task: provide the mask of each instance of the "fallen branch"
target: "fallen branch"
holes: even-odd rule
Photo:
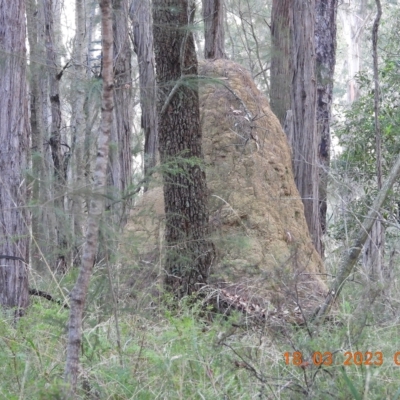
[[[49,293],[36,289],[32,288],[34,289],[29,289],[29,294],[32,295],[42,297],[50,301],[62,306],[66,309],[69,309],[69,305],[59,300],[53,298]]]

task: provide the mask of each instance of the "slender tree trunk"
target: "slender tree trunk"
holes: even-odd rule
[[[27,10],[26,14],[27,20],[27,30],[29,43],[30,75],[30,114],[31,136],[32,162],[32,188],[31,199],[34,205],[32,209],[32,246],[31,250],[33,254],[31,258],[32,267],[37,271],[43,272],[43,265],[42,254],[49,254],[50,232],[53,224],[44,204],[49,204],[50,200],[46,197],[47,191],[46,184],[48,181],[48,175],[45,166],[45,154],[43,146],[46,129],[44,128],[43,113],[43,86],[47,86],[47,78],[43,61],[46,57],[46,53],[44,43],[40,43],[39,39],[42,35],[44,23],[43,7],[34,0],[27,0]]]
[[[56,227],[57,247],[55,256],[56,258],[54,269],[65,273],[67,265],[67,238],[66,231],[68,231],[67,221],[65,213],[66,166],[64,162],[64,158],[62,149],[61,128],[61,110],[60,87],[60,80],[62,76],[59,57],[56,50],[58,42],[56,38],[58,34],[55,28],[55,22],[54,11],[58,9],[57,5],[57,1],[49,0],[43,0],[45,25],[45,41],[47,60],[47,72],[49,79],[49,91],[51,111],[51,130],[49,142],[52,156],[54,171],[54,205],[56,209],[55,213],[57,221]]]
[[[203,13],[205,37],[204,56],[207,59],[211,59],[226,58],[225,49],[224,15],[224,0],[203,0]]]
[[[207,283],[210,267],[214,257],[214,247],[207,237],[208,233],[207,187],[204,169],[199,163],[204,159],[202,154],[196,55],[193,36],[189,26],[194,16],[194,10],[186,0],[153,0],[154,37],[159,95],[159,127],[161,164],[173,163],[175,171],[164,169],[163,175],[166,222],[166,241],[168,249],[165,262],[166,278],[166,286],[179,297],[195,292],[201,284]]]
[[[101,0],[100,5],[101,10],[103,66],[102,75],[103,83],[102,100],[101,123],[98,141],[96,163],[94,173],[93,196],[90,202],[89,211],[87,220],[86,239],[84,246],[81,265],[78,278],[71,294],[71,308],[68,329],[67,358],[65,372],[65,379],[69,386],[69,398],[73,398],[76,390],[79,366],[79,361],[82,333],[82,319],[89,285],[98,245],[99,227],[100,218],[104,208],[104,197],[107,179],[107,167],[109,152],[109,143],[111,134],[114,102],[113,93],[114,82],[113,71],[113,22],[111,0]]]
[[[131,151],[132,113],[132,104],[131,53],[129,31],[129,0],[113,0],[113,7],[114,52],[115,55],[114,68],[114,79],[115,83],[114,98],[114,116],[112,134],[111,140],[113,145],[110,154],[110,177],[112,181],[110,189],[116,192],[111,198],[119,199],[132,183],[132,155]],[[117,228],[121,228],[126,224],[130,206],[129,200],[124,200],[123,202],[119,202],[112,206],[112,211],[114,215],[114,222]]]
[[[75,80],[72,96],[71,109],[72,146],[71,150],[73,158],[71,174],[73,185],[72,207],[74,239],[73,253],[72,257],[75,263],[79,262],[79,253],[78,249],[83,237],[84,203],[84,198],[83,194],[86,183],[85,177],[84,148],[86,129],[85,101],[86,97],[86,88],[87,80],[85,64],[86,58],[85,50],[86,40],[86,23],[85,16],[86,10],[84,0],[75,0],[75,19],[76,31],[73,50],[73,68]]]
[[[344,0],[341,6],[341,12],[342,24],[344,31],[344,37],[347,42],[347,61],[346,65],[348,72],[348,83],[347,87],[348,101],[350,104],[359,98],[359,89],[357,84],[355,78],[361,68],[361,60],[362,50],[361,45],[366,23],[368,19],[366,15],[366,10],[367,0]]]
[[[15,308],[16,316],[21,315],[29,303],[28,282],[29,242],[29,216],[26,205],[28,195],[26,187],[24,174],[28,166],[29,139],[30,133],[28,107],[28,98],[26,78],[26,51],[25,42],[26,38],[25,5],[24,0],[16,0],[11,2],[6,0],[0,0],[0,144],[0,187],[0,305],[5,308]]]
[[[141,109],[142,113],[141,120],[141,126],[144,133],[145,140],[144,151],[145,158],[144,163],[145,176],[147,177],[152,168],[156,165],[157,160],[158,142],[158,117],[156,107],[156,88],[155,65],[153,43],[153,37],[151,8],[151,4],[150,0],[133,0],[130,9],[130,16],[133,24],[134,42],[134,50],[137,56],[139,69],[140,97]]]
[[[353,270],[357,262],[363,247],[367,240],[373,226],[379,216],[380,209],[384,204],[394,183],[400,178],[400,154],[394,163],[388,176],[383,184],[374,201],[367,216],[365,217],[361,227],[355,235],[350,246],[343,253],[336,277],[323,304],[315,312],[316,317],[315,320],[316,324],[323,322],[330,309],[340,294],[347,279]]]
[[[270,96],[270,102],[271,108],[280,121],[282,126],[284,126],[287,111],[291,109],[291,80],[292,76],[291,55],[290,49],[291,47],[291,33],[292,9],[290,5],[291,0],[273,0],[272,4],[271,19],[272,54],[271,63]]]
[[[315,39],[317,80],[317,135],[319,143],[318,149],[319,169],[319,216],[321,227],[321,233],[325,235],[327,228],[327,221],[326,217],[327,209],[328,180],[329,174],[331,137],[330,132],[332,102],[333,82],[336,59],[336,25],[338,0],[316,0],[316,16]],[[323,245],[321,241],[321,256],[324,252]]]
[[[380,90],[379,81],[378,58],[378,33],[380,21],[382,14],[382,9],[380,0],[375,0],[377,8],[377,14],[373,25],[372,34],[373,62],[374,84],[374,104],[375,144],[377,187],[380,191],[382,187],[382,155],[381,132],[379,120],[380,104]],[[383,282],[383,261],[384,251],[385,233],[381,218],[378,217],[371,230],[370,235],[364,247],[363,262],[364,266],[372,280]]]

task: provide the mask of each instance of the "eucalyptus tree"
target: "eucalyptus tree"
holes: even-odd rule
[[[224,14],[224,0],[202,0],[203,8],[204,32],[205,39],[204,52],[204,57],[207,59],[226,58],[225,49],[225,34],[224,25],[225,21]]]
[[[309,230],[315,247],[320,254],[322,253],[321,232],[319,213],[319,179],[318,156],[318,142],[316,118],[316,98],[317,94],[316,75],[316,61],[314,40],[315,32],[315,14],[316,0],[307,1],[299,0],[288,1],[274,0],[272,4],[272,35],[273,55],[277,60],[272,59],[271,78],[271,85],[283,84],[282,88],[276,87],[271,91],[271,103],[281,121],[285,118],[285,130],[292,148],[293,156],[293,166],[296,184],[303,202],[305,215]],[[283,97],[274,98],[280,89]],[[282,70],[278,69],[282,65]]]
[[[109,158],[109,144],[111,135],[114,103],[113,44],[113,27],[112,4],[111,0],[100,1],[102,33],[102,83],[102,97],[101,120],[98,138],[97,153],[93,175],[93,189],[88,211],[86,235],[82,253],[82,261],[77,280],[70,296],[71,308],[68,328],[67,357],[65,369],[65,380],[69,387],[68,398],[74,398],[78,379],[79,361],[81,348],[83,316],[89,285],[98,245],[100,220],[104,209],[104,198],[107,181],[107,166]]]
[[[151,4],[151,0],[133,0],[130,9],[130,16],[133,26],[133,32],[134,50],[138,59],[141,112],[142,110],[141,123],[141,127],[144,133],[144,173],[146,177],[156,164],[157,160],[158,142],[158,119],[156,107],[156,87],[155,68]]]
[[[322,234],[327,233],[327,210],[328,182],[330,162],[331,132],[330,132],[332,109],[334,74],[336,62],[337,11],[338,7],[338,0],[316,0],[316,15],[315,38],[317,89],[317,115],[316,113],[317,123],[318,156],[319,166],[319,218]],[[324,253],[322,241],[321,243],[321,256]]]
[[[29,303],[28,274],[29,252],[29,239],[30,222],[26,205],[28,196],[25,173],[28,167],[28,158],[30,142],[30,132],[28,106],[28,97],[26,75],[26,33],[25,0],[16,0],[12,2],[1,0],[0,5],[0,134],[0,183],[1,187],[0,194],[0,306],[7,308],[14,308],[17,316],[22,314]]]
[[[214,247],[208,236],[207,186],[205,172],[201,163],[203,159],[201,139],[198,85],[198,67],[193,35],[191,27],[194,17],[194,7],[186,0],[153,0],[154,39],[158,92],[159,134],[159,145],[161,164],[165,166],[163,172],[166,225],[165,231],[167,250],[165,263],[166,279],[166,286],[179,297],[195,292],[201,284],[207,283],[210,267],[214,257]]]

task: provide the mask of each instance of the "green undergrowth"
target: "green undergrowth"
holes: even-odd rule
[[[79,399],[367,399],[400,399],[400,367],[395,364],[394,355],[399,351],[397,361],[400,365],[400,336],[397,312],[392,311],[392,316],[377,299],[364,318],[362,293],[350,288],[345,290],[337,306],[336,317],[320,327],[298,327],[282,323],[274,328],[246,323],[242,315],[236,314],[226,317],[209,312],[192,301],[185,300],[177,303],[167,299],[157,306],[153,304],[146,309],[141,309],[118,303],[117,324],[113,310],[103,311],[100,303],[91,302],[85,316],[82,349]],[[63,399],[63,372],[64,368],[68,311],[54,303],[35,297],[25,316],[15,325],[11,317],[3,314],[0,319],[0,399]],[[332,352],[332,362],[319,358],[319,352],[323,357]],[[351,352],[351,365],[345,365],[346,353]],[[295,351],[302,356],[300,367],[296,358]],[[367,365],[368,352],[372,352],[371,365]],[[323,360],[329,365],[317,365]],[[384,361],[379,365],[380,353]]]

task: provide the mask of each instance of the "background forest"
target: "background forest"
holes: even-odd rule
[[[400,43],[400,6],[397,0],[74,0],[0,0],[0,399],[400,399],[400,279],[400,133]],[[265,214],[286,218],[286,197],[299,199],[292,203],[297,222],[293,226],[265,228]],[[257,176],[270,180],[270,195],[264,203],[246,203],[248,190],[263,193]],[[230,151],[223,149],[229,138],[217,129],[228,131],[237,140]],[[235,195],[224,196],[228,186]],[[145,228],[154,232],[147,238]]]

